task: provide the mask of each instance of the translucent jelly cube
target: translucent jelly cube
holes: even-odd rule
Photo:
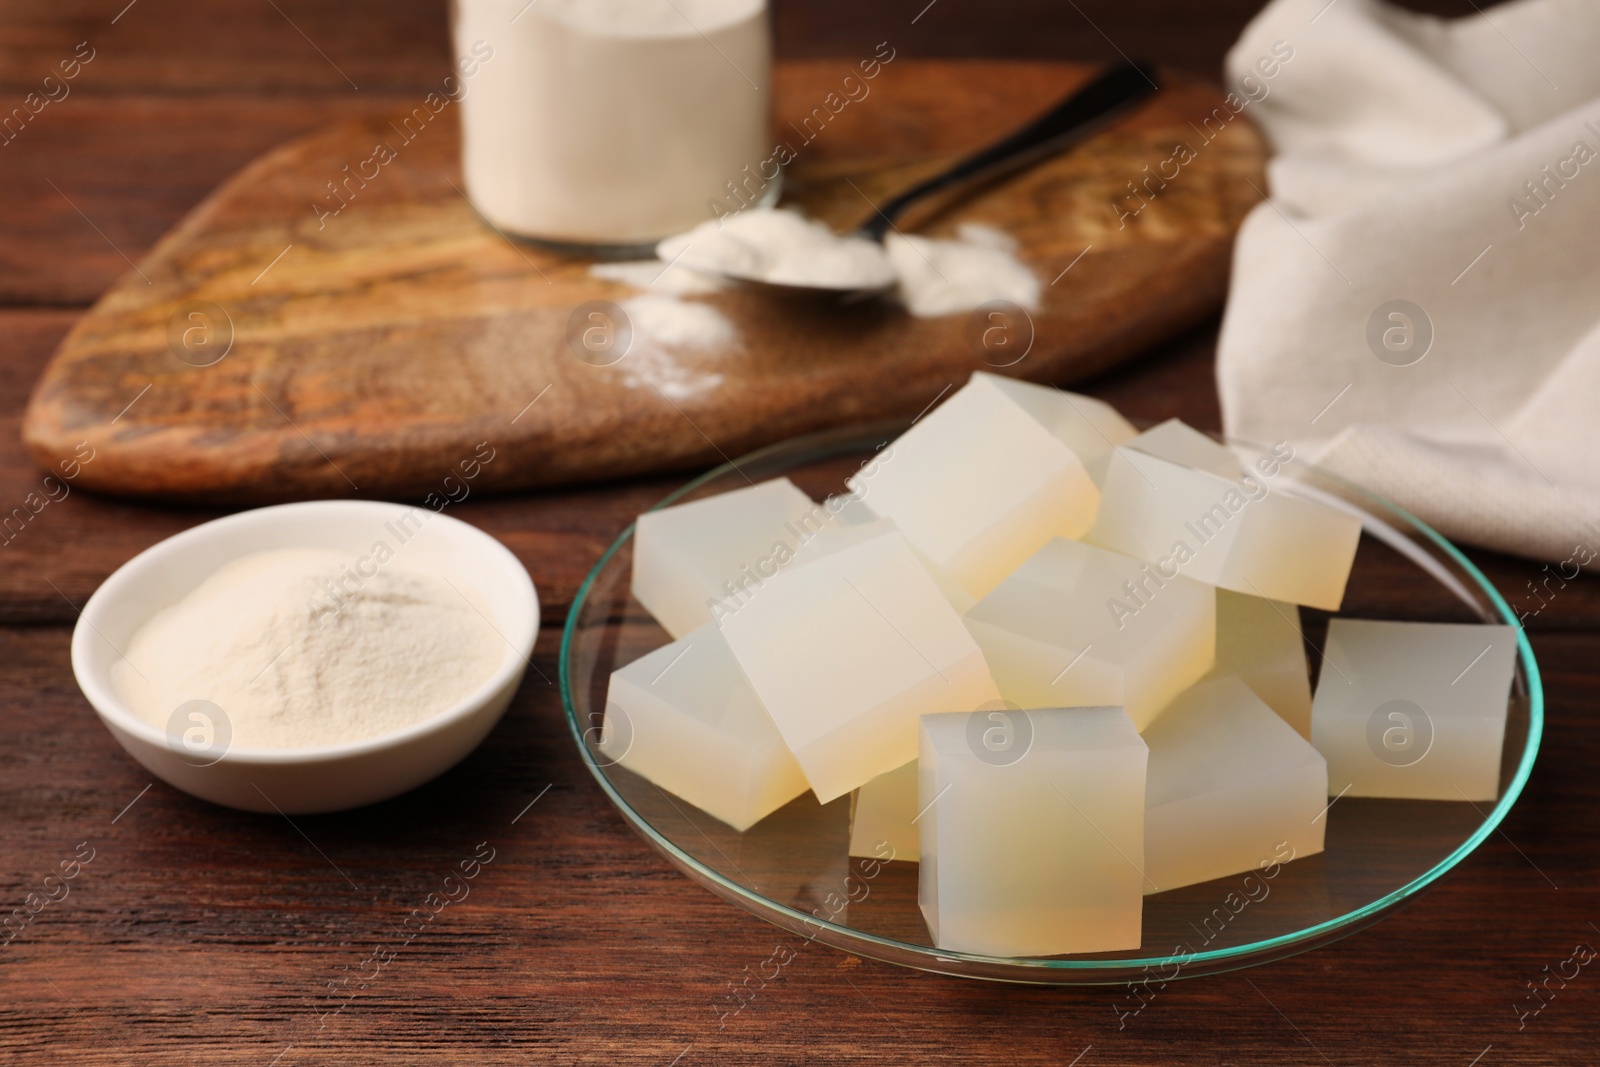
[[[1321,755],[1238,678],[1225,677],[1198,684],[1179,696],[1142,734],[1149,750],[1146,802],[1144,860],[1149,892],[1164,891],[1256,869],[1282,855],[1283,844],[1297,857],[1323,851],[1329,768]]]
[[[1127,716],[1117,707],[1077,708],[934,715],[923,718],[919,759],[920,842],[919,903],[936,945],[942,949],[997,955],[1053,955],[1139,948],[1141,942],[1146,764],[1147,748]],[[984,742],[985,731],[1007,729],[1018,742],[998,750]]]
[[[708,624],[612,673],[608,694],[606,716],[599,747],[603,755],[741,831],[806,791],[805,777],[717,629]]]
[[[1216,661],[1208,677],[1236,676],[1303,737],[1310,739],[1311,688],[1298,607],[1221,589],[1216,594],[1217,610]]]
[[[848,481],[851,490],[875,515],[894,519],[907,540],[974,600],[981,597],[1042,544],[1054,536],[1080,537],[1092,524],[1100,492],[1077,454],[1025,412],[991,375],[975,375],[968,384],[920,420]]]
[[[918,775],[916,762],[912,761],[899,768],[877,776],[855,791],[852,803],[849,854],[853,856],[915,862],[919,859],[918,816]]]
[[[1138,431],[1111,406],[1103,401],[1051,387],[976,371],[972,377],[985,379],[1077,455],[1097,485],[1101,484],[1113,448],[1138,437]]]
[[[785,477],[744,488],[642,514],[634,537],[632,593],[673,637],[681,637],[713,619],[713,606],[721,600],[760,585],[792,560],[797,547],[831,522],[829,511],[813,501]]]
[[[863,509],[855,510],[845,508],[838,511],[836,520],[798,548],[794,563],[798,567],[832,552],[899,530],[893,520],[872,516]],[[958,613],[971,606],[973,601],[966,591],[922,553],[912,546],[911,551],[950,604]],[[846,497],[830,497],[827,506]]]
[[[1361,522],[1349,513],[1272,488],[1290,454],[1284,450],[1259,457],[1243,475],[1224,475],[1221,456],[1180,440],[1181,435],[1166,424],[1151,432],[1153,443],[1142,437],[1116,449],[1109,464],[1096,521],[1086,540],[1155,564],[1163,570],[1234,591],[1333,611],[1340,605],[1359,539]]]
[[[1215,589],[1180,577],[1162,577],[1151,564],[1084,543],[1057,538],[1043,547],[966,613],[964,620],[983,652],[1003,697],[1023,707],[1119,705],[1141,730],[1177,694],[1204,676],[1213,664],[1216,618]]]
[[[1232,480],[1238,479],[1242,472],[1239,459],[1230,449],[1203,433],[1174,418],[1158,424],[1127,442],[1128,446],[1145,454],[1199,470],[1207,471]]]
[[[1312,742],[1328,761],[1330,795],[1490,802],[1498,798],[1502,747],[1517,647],[1515,628],[1498,625],[1393,622],[1335,618],[1331,620],[1312,710]]]
[[[858,525],[872,522],[879,518],[866,505],[863,499],[852,493],[831,495],[824,502],[824,508],[834,515],[838,525]]]
[[[827,802],[916,757],[918,715],[970,709],[999,697],[980,650],[908,544],[890,522],[854,528],[801,565],[784,570],[720,618],[723,634],[821,801]]]

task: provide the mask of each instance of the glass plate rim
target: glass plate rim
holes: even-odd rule
[[[605,567],[634,534],[638,522],[630,522],[601,555],[577,589],[563,627],[558,656],[558,679],[564,714],[582,760],[605,793],[630,824],[676,864],[761,910],[744,909],[765,920],[764,911],[779,913],[807,927],[927,958],[930,963],[951,962],[1063,972],[1131,972],[1177,964],[1185,968],[1209,964],[1248,966],[1254,956],[1263,962],[1309,950],[1360,930],[1397,905],[1412,898],[1459,865],[1497,830],[1528,782],[1542,741],[1544,696],[1541,675],[1525,630],[1497,588],[1456,545],[1398,504],[1308,462],[1304,467],[1369,499],[1403,518],[1466,572],[1506,624],[1515,630],[1520,664],[1528,685],[1528,736],[1514,775],[1497,803],[1471,835],[1435,865],[1402,886],[1354,910],[1295,931],[1240,945],[1176,955],[1117,958],[1060,959],[994,956],[939,949],[872,934],[802,912],[754,892],[722,875],[659,833],[649,821],[632,808],[590,756],[573,698],[569,658],[581,608]],[[866,448],[877,435],[904,432],[907,420],[889,420],[854,426],[834,428],[780,440],[717,465],[670,492],[647,511],[668,507],[701,486],[775,452],[799,451],[827,444],[841,454],[851,446]]]

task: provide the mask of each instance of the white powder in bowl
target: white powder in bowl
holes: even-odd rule
[[[897,277],[881,245],[861,237],[836,235],[826,226],[790,210],[752,209],[700,224],[692,230],[661,241],[656,251],[663,261],[680,263],[695,270],[778,284],[849,289],[874,289],[892,285]]]
[[[165,731],[175,710],[191,700],[209,700],[227,716],[233,748],[302,748],[343,743],[388,733],[436,715],[469,696],[490,678],[508,654],[507,646],[483,615],[448,583],[375,554],[359,561],[326,549],[287,549],[247,555],[218,569],[178,603],[159,612],[138,629],[113,669],[113,685],[137,716]]]

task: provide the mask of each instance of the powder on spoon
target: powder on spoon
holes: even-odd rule
[[[287,549],[249,554],[218,569],[179,602],[157,613],[135,632],[123,659],[113,665],[113,683],[136,715],[164,730],[175,709],[192,699],[210,700],[228,717],[232,746],[251,748],[302,748],[343,743],[388,733],[439,714],[477,690],[506,659],[506,645],[482,614],[447,582],[393,562],[380,562],[371,576],[358,573],[349,557],[328,549]]]
[[[1015,254],[1015,240],[998,230],[975,224],[962,224],[954,241],[890,233],[883,245],[858,236],[834,234],[827,226],[789,209],[752,209],[700,224],[695,229],[659,242],[657,254],[672,270],[687,267],[694,271],[789,285],[868,290],[894,286],[897,299],[916,317],[934,317],[968,312],[991,301],[1005,300],[1031,310],[1037,308],[1042,287],[1033,272]]]
[[[1041,288],[1038,278],[1014,255],[1015,241],[1001,231],[975,224],[964,224],[958,228],[958,240],[941,240],[912,235],[888,234],[884,245],[899,278],[898,297],[912,314],[921,318],[968,312],[991,301],[1005,300],[1031,310],[1038,307]]]
[[[698,271],[766,282],[771,284],[856,289],[882,288],[895,283],[896,275],[881,245],[862,237],[836,235],[828,227],[790,210],[753,209],[702,223],[690,231],[659,242],[656,254],[667,263],[679,263]]]

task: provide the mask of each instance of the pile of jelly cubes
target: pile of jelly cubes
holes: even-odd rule
[[[1103,401],[980,372],[857,470],[844,493],[817,503],[783,477],[641,515],[636,529],[631,590],[674,640],[613,673],[599,747],[611,759],[741,832],[788,803],[821,803],[851,794],[851,854],[918,862],[919,902],[936,947],[999,957],[1091,953],[1140,948],[1143,897],[1322,851],[1330,799],[1350,795],[1478,802],[1496,798],[1516,639],[1510,627],[1331,619],[1314,700],[1298,606],[1337,611],[1354,561],[1362,525],[1352,512],[1290,491],[1292,449],[1282,444],[1249,459],[1174,419],[1141,433]]]

